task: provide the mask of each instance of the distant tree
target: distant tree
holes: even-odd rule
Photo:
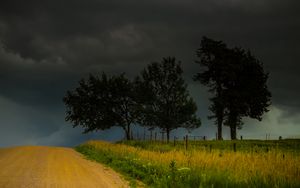
[[[63,100],[67,108],[66,113],[66,121],[73,123],[73,127],[80,126],[84,127],[84,133],[111,128],[113,126],[119,126],[123,128],[127,139],[130,140],[131,125],[137,121],[139,115],[138,104],[136,101],[137,96],[136,95],[135,88],[132,82],[127,79],[124,74],[116,76],[109,77],[103,72],[100,78],[91,74],[87,80],[82,79],[79,83],[79,87],[72,91],[67,91],[67,93]]]
[[[210,99],[212,102],[210,109],[214,115],[210,118],[216,118],[216,122],[218,126],[218,139],[222,139],[222,127],[223,123],[230,127],[231,138],[236,140],[236,129],[241,127],[242,123],[242,117],[246,117],[246,116],[260,120],[263,113],[268,111],[267,108],[270,104],[271,95],[267,88],[266,82],[268,78],[268,74],[264,72],[262,64],[248,51],[246,51],[240,48],[229,48],[221,41],[216,41],[203,37],[200,49],[198,49],[197,54],[200,59],[200,61],[195,62],[201,64],[202,72],[195,75],[194,79],[209,87],[214,96]]]
[[[163,58],[162,63],[155,62],[149,65],[136,80],[142,94],[140,96],[143,102],[143,117],[141,121],[143,125],[146,125],[152,127],[158,127],[167,134],[167,142],[170,138],[170,132],[175,129],[181,127],[190,129],[199,127],[201,123],[199,118],[196,117],[197,105],[190,96],[187,90],[187,87],[182,76],[183,71],[180,62],[176,62],[174,57]]]
[[[222,140],[222,127],[224,119],[225,114],[225,107],[223,102],[224,82],[225,78],[229,72],[227,67],[229,59],[228,55],[229,50],[226,45],[221,41],[215,41],[204,36],[201,41],[200,47],[197,51],[197,57],[200,59],[195,63],[200,64],[202,71],[194,76],[194,81],[200,81],[200,83],[208,87],[210,92],[213,93],[213,97],[210,99],[212,103],[210,107],[209,107],[213,114],[213,115],[209,116],[209,119],[215,118],[218,129],[218,140]]]

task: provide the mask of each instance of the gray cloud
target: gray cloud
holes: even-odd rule
[[[49,132],[55,131],[58,129],[58,125],[53,124],[53,117],[47,115],[47,113],[38,110],[28,106],[21,105],[0,96],[1,113],[0,116],[1,133],[0,140],[0,147],[8,145],[32,144],[36,144],[38,138],[48,136]]]
[[[270,112],[264,115],[264,118],[262,122],[260,122],[248,119],[246,120],[245,127],[240,131],[240,135],[244,135],[245,137],[243,138],[251,138],[264,139],[266,134],[270,134],[270,138],[273,139],[278,139],[280,135],[284,138],[298,138],[300,137],[299,126],[300,114],[299,112],[295,113],[292,116],[288,115],[287,117],[286,111],[282,108],[275,106],[274,106],[270,108]]]
[[[278,0],[227,0],[223,1],[217,0],[208,1],[204,0],[165,0],[143,1],[139,0],[117,1],[90,0],[86,1],[55,1],[45,0],[41,1],[31,0],[27,1],[5,0],[0,3],[0,93],[2,104],[0,110],[0,114],[7,113],[6,106],[10,106],[12,116],[3,116],[0,126],[6,129],[0,136],[12,134],[12,129],[7,129],[10,124],[17,130],[19,139],[13,142],[13,137],[2,137],[1,142],[3,146],[22,142],[46,144],[71,144],[78,140],[96,136],[93,134],[81,136],[79,128],[72,130],[68,124],[64,122],[64,107],[61,100],[67,90],[76,87],[77,81],[91,72],[95,73],[104,71],[112,74],[126,72],[131,78],[140,72],[149,62],[158,61],[164,56],[174,55],[183,62],[184,73],[192,95],[195,99],[199,107],[199,114],[202,118],[205,125],[194,133],[214,135],[215,129],[206,118],[209,113],[207,109],[209,95],[204,87],[192,81],[192,77],[200,68],[193,62],[196,58],[195,52],[203,35],[225,41],[230,46],[240,46],[250,50],[264,63],[265,67],[270,73],[269,87],[273,95],[273,106],[269,115],[278,119],[278,125],[291,121],[290,130],[300,130],[296,125],[299,121],[298,114],[300,103],[299,74],[300,70],[299,59],[300,22],[299,1],[295,0],[282,1]],[[262,129],[245,126],[244,133],[254,131],[253,135]],[[109,138],[117,138],[120,134],[117,129],[109,132]],[[22,114],[22,110],[32,112]]]

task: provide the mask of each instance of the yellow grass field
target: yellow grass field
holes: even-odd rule
[[[70,148],[37,146],[23,146],[21,147],[16,147],[0,149],[0,187],[3,188],[97,188],[111,188],[128,187],[128,183],[123,180],[117,173],[97,163],[92,162],[85,159],[77,152]]]
[[[271,182],[277,183],[275,182],[290,182],[291,184],[300,182],[300,156],[292,153],[272,150],[268,152],[238,152],[214,150],[210,152],[200,150],[192,149],[188,151],[180,150],[173,150],[166,152],[151,151],[121,144],[115,144],[99,141],[90,141],[84,144],[92,146],[102,151],[112,153],[116,155],[126,157],[132,155],[138,160],[143,161],[147,164],[167,167],[174,160],[179,169],[186,167],[190,169],[198,169],[205,177],[205,173],[211,170],[215,172],[226,172],[226,178],[231,179],[235,182],[241,182],[246,184],[253,180],[253,178],[262,178],[266,183]]]

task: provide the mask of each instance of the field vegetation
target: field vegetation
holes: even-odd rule
[[[190,141],[188,147],[186,148],[183,141],[177,141],[174,147],[174,143],[168,143],[144,141],[128,141],[115,144],[101,141],[89,141],[75,148],[76,150],[93,160],[104,163],[134,180],[139,180],[149,187],[214,187],[218,188],[227,187],[300,187],[300,165],[299,140],[263,141],[245,141]]]

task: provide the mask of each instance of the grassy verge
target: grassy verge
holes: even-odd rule
[[[209,153],[205,151],[198,151],[194,150],[186,152],[176,150],[165,152],[146,150],[121,144],[112,144],[104,142],[95,141],[91,141],[76,147],[76,150],[84,155],[89,159],[105,164],[131,178],[133,188],[135,184],[133,180],[139,180],[149,187],[183,188],[194,187],[215,187],[219,188],[228,187],[273,187],[300,187],[298,170],[289,174],[282,176],[285,172],[276,173],[272,174],[271,170],[281,170],[281,159],[276,155],[277,164],[264,172],[260,172],[260,170],[266,167],[253,167],[249,168],[246,166],[242,168],[239,167],[239,164],[250,165],[251,161],[245,161],[249,159],[254,160],[254,165],[262,164],[273,156],[262,156],[262,160],[253,156],[249,154],[235,153],[220,153],[220,151],[216,151]],[[237,164],[231,164],[237,159],[243,159],[244,161],[236,161]],[[292,175],[295,179],[288,177]]]

